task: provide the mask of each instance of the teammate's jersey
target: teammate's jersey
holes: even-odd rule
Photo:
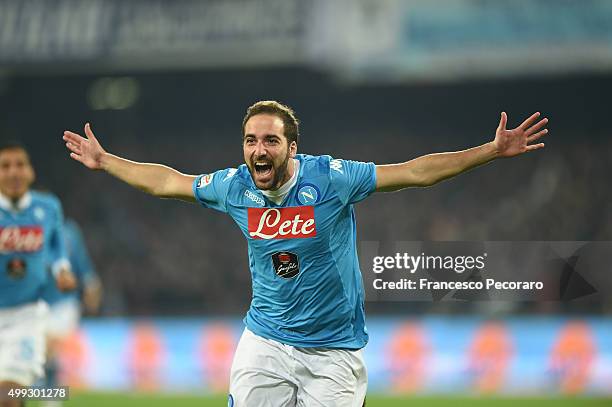
[[[81,231],[77,223],[71,219],[67,219],[64,224],[64,241],[72,272],[77,279],[80,289],[63,292],[58,289],[54,279],[48,280],[43,292],[43,299],[51,305],[64,300],[78,300],[79,295],[82,291],[81,289],[97,279],[97,275],[92,263]]]
[[[364,290],[356,250],[356,231],[353,204],[365,198],[375,190],[375,164],[336,159],[326,156],[296,155],[300,163],[297,182],[280,205],[272,203],[256,187],[246,165],[198,176],[193,183],[194,196],[202,205],[230,214],[248,240],[249,265],[252,277],[253,297],[245,322],[248,328],[258,335],[297,347],[322,347],[356,349],[364,346],[368,339],[364,316]]]
[[[63,216],[60,202],[54,195],[32,191],[23,196],[15,209],[6,197],[0,195],[0,307],[10,307],[35,301],[41,298],[43,288],[48,279],[52,279],[49,267],[57,269],[67,263],[67,259],[65,247],[62,236]]]

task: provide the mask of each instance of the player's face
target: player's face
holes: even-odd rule
[[[288,171],[289,159],[295,156],[297,149],[297,144],[293,141],[289,146],[284,133],[284,123],[278,116],[267,114],[259,114],[250,118],[245,125],[245,131],[243,139],[243,146],[244,158],[256,187],[262,190],[276,190],[292,176]]]
[[[0,192],[10,199],[15,200],[21,198],[28,190],[34,179],[34,172],[27,154],[23,149],[17,148],[10,148],[0,152]]]

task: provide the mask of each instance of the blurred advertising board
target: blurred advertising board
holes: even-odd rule
[[[297,1],[275,0],[210,0],[206,1],[190,0],[165,1],[154,0],[123,1],[119,0],[0,0],[0,64],[11,66],[60,65],[61,69],[95,70],[118,68],[148,69],[223,66],[276,65],[294,62],[302,26],[300,18],[303,6]]]
[[[595,317],[572,319],[564,317],[515,317],[498,320],[456,316],[428,316],[421,318],[373,317],[368,320],[370,342],[364,350],[369,374],[369,391],[376,393],[421,394],[612,395],[612,319]],[[225,392],[234,350],[243,328],[240,319],[165,318],[142,320],[114,319],[85,320],[81,330],[66,341],[60,360],[62,381],[75,388],[104,391],[205,392]]]
[[[346,80],[383,82],[433,80],[576,72],[600,72],[612,69],[612,3],[605,0],[564,1],[546,0],[358,0],[204,0],[144,0],[132,1],[108,0],[0,0],[0,65],[9,69],[26,68],[35,71],[50,67],[61,70],[157,69],[270,66],[301,66],[330,71]]]
[[[364,0],[356,2],[349,0],[339,0],[328,2],[321,0],[315,9],[318,15],[312,22],[320,27],[309,32],[320,39],[308,41],[311,54],[348,79],[384,82],[412,80],[439,80],[481,77],[499,77],[529,74],[611,71],[612,65],[612,3],[605,0],[566,1],[542,0],[435,0]]]

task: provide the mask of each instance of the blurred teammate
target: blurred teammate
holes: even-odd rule
[[[47,359],[45,367],[45,387],[54,387],[59,385],[58,378],[58,355],[70,336],[76,333],[81,313],[81,300],[86,313],[95,314],[99,310],[102,287],[91,261],[81,230],[75,221],[71,219],[67,219],[64,224],[64,239],[71,270],[78,282],[78,290],[66,292],[60,291],[52,281],[48,282],[43,292],[43,298],[50,306],[50,311],[47,323]]]
[[[69,270],[69,265],[62,236],[63,215],[59,200],[53,195],[29,190],[35,175],[26,150],[18,144],[0,145],[0,391],[0,406],[20,406],[20,401],[6,397],[8,389],[32,385],[36,379],[42,376],[45,353],[44,330],[48,307],[41,299],[42,289],[49,278],[48,265],[52,264],[52,270],[61,289],[74,288],[74,278]]]
[[[92,169],[102,169],[133,186],[156,196],[191,201],[229,214],[240,228],[248,242],[253,295],[251,305],[245,319],[246,328],[236,350],[230,376],[229,406],[361,406],[365,398],[367,378],[361,350],[368,340],[364,314],[364,292],[356,252],[356,229],[353,205],[376,191],[394,191],[409,187],[429,186],[499,157],[509,157],[544,147],[533,142],[548,131],[544,129],[547,119],[538,120],[539,113],[532,115],[516,129],[506,130],[506,113],[502,115],[493,141],[465,151],[426,155],[401,164],[382,165],[298,154],[298,123],[292,109],[273,101],[262,101],[250,107],[243,121],[243,150],[245,165],[198,176],[186,175],[163,165],[133,162],[108,153],[100,145],[89,125],[85,125],[86,139],[70,131],[64,132],[64,139],[73,159]]]

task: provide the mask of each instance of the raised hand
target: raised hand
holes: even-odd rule
[[[69,131],[64,131],[63,139],[66,143],[66,147],[71,151],[70,156],[73,159],[80,162],[87,167],[94,170],[98,170],[102,169],[102,158],[106,152],[102,147],[96,138],[91,128],[89,122],[84,126],[85,138],[76,133]]]
[[[518,127],[510,130],[506,129],[507,119],[506,113],[502,111],[500,121],[496,133],[495,139],[493,143],[500,157],[512,157],[527,152],[539,149],[544,147],[544,143],[532,144],[536,140],[548,133],[548,129],[543,127],[548,123],[548,118],[544,118],[535,123],[540,116],[539,112],[534,113],[528,118]]]

